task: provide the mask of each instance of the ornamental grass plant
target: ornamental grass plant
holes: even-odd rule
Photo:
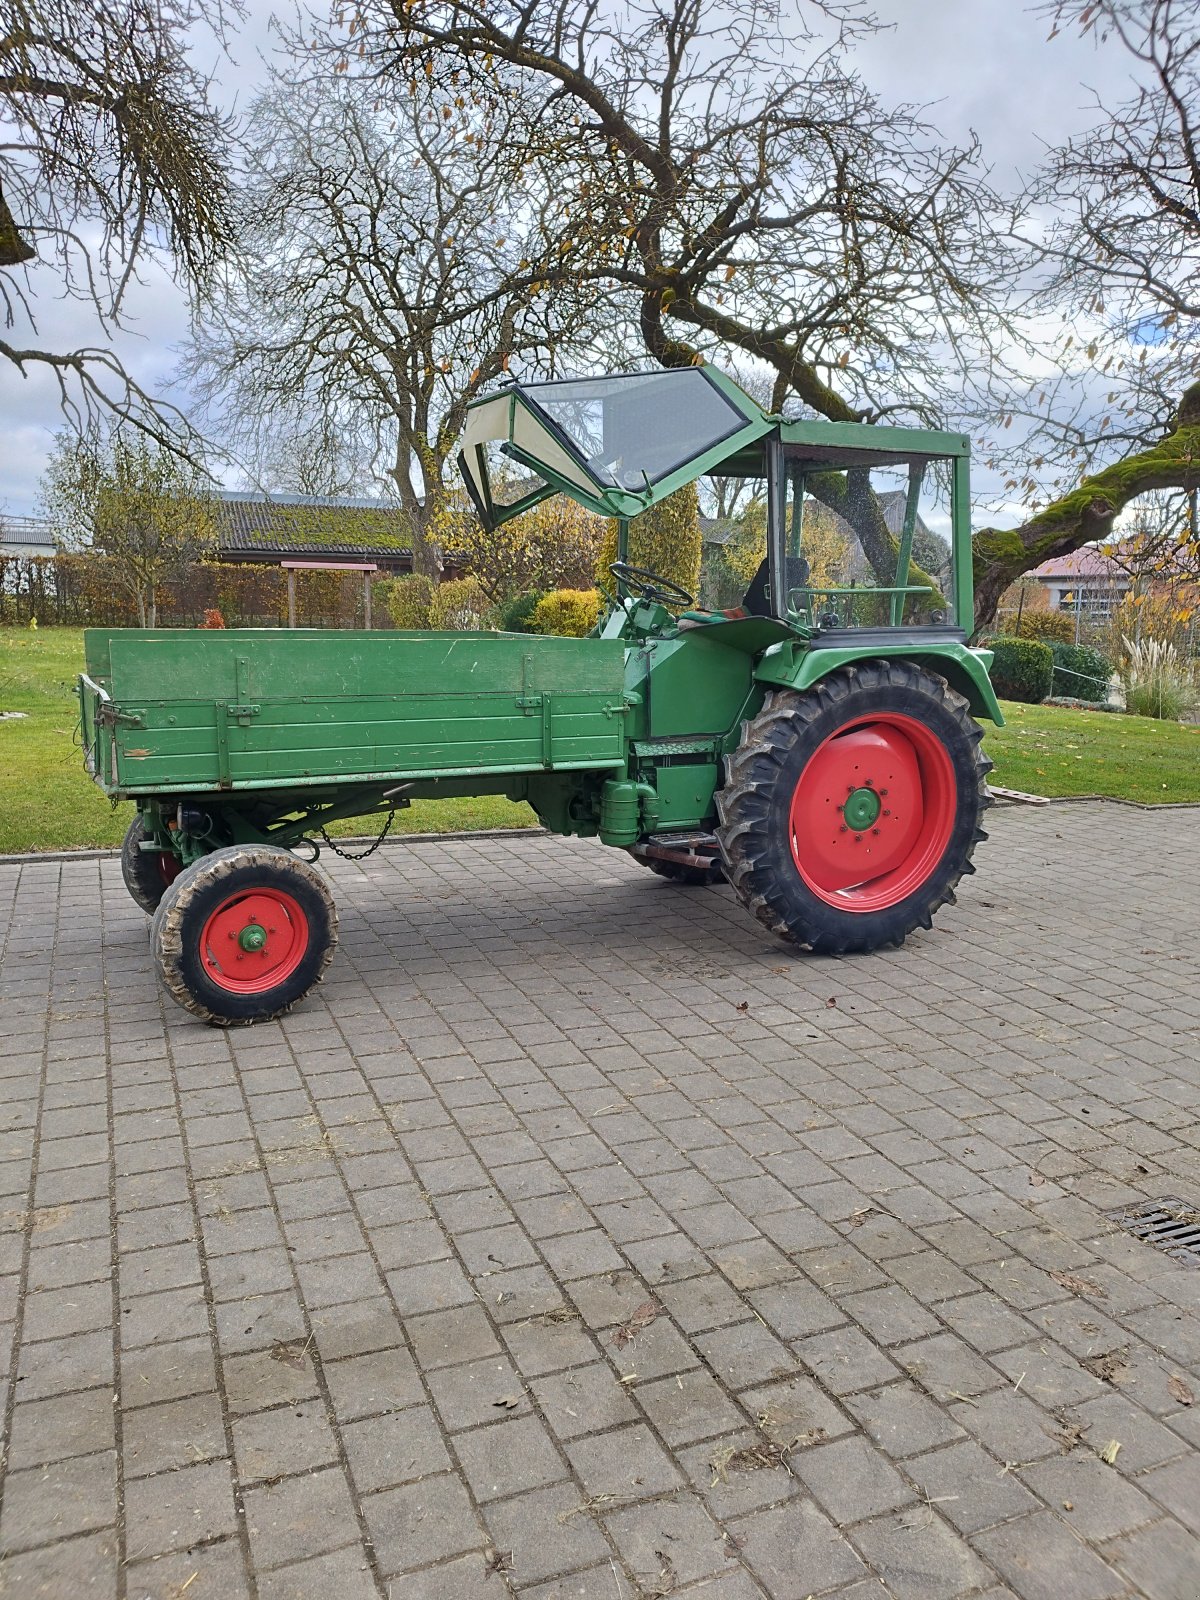
[[[1151,637],[1135,641],[1124,637],[1125,657],[1119,669],[1128,712],[1161,720],[1176,721],[1197,704],[1198,690],[1194,667],[1181,653],[1174,643]]]

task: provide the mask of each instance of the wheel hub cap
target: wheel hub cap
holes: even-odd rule
[[[849,828],[860,832],[873,826],[882,811],[882,800],[872,787],[861,787],[853,790],[849,795],[843,808],[843,814],[845,822]]]
[[[242,950],[249,953],[257,953],[265,948],[268,936],[266,930],[260,925],[253,922],[244,927],[238,937],[238,942]]]

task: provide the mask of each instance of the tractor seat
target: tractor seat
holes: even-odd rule
[[[764,557],[743,598],[742,606],[749,615],[764,617],[771,616],[769,586],[769,559]],[[790,594],[793,590],[806,587],[810,578],[810,568],[806,558],[788,555],[786,559],[785,580],[785,593]]]

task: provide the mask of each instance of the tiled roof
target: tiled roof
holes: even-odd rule
[[[729,518],[718,519],[700,515],[698,519],[703,544],[725,545],[738,530],[739,525],[737,521]]]
[[[27,553],[52,555],[56,548],[52,523],[47,520],[28,516],[2,516],[0,520],[0,553]]]
[[[361,499],[314,499],[309,497],[223,491],[218,497],[219,548],[222,556],[271,555],[296,558],[350,559],[385,554],[395,557],[412,554],[410,530],[403,513],[384,502]]]
[[[1126,576],[1110,554],[1097,546],[1085,546],[1065,555],[1051,558],[1034,569],[1027,575],[1036,579],[1122,578]]]

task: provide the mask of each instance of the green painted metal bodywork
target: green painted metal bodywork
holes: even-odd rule
[[[1004,719],[987,674],[992,657],[990,651],[971,649],[959,641],[934,642],[902,638],[883,647],[877,644],[833,647],[814,650],[809,643],[799,638],[772,648],[759,662],[755,675],[760,683],[804,691],[832,671],[858,661],[884,658],[909,659],[945,678],[949,685],[966,698],[975,717],[986,718],[1003,727]]]
[[[662,833],[712,830],[723,763],[772,688],[809,689],[828,673],[858,661],[905,657],[943,675],[979,716],[1003,721],[988,678],[989,654],[968,648],[963,633],[946,626],[882,626],[822,634],[805,609],[764,616],[671,612],[651,596],[622,594],[590,639],[552,638],[519,634],[245,630],[90,630],[85,636],[86,671],[79,683],[83,745],[89,770],[110,797],[137,802],[151,849],[171,849],[185,864],[224,844],[268,841],[291,846],[335,819],[378,813],[423,799],[495,793],[530,803],[548,828],[626,846]],[[722,441],[637,492],[567,481],[592,470],[547,433],[557,466],[538,467],[550,488],[623,519],[710,470],[780,479],[780,471],[836,471],[871,462],[949,461],[956,554],[953,602],[960,617],[971,611],[966,440],[959,435],[859,425],[783,421],[767,415],[722,375],[705,370],[742,419]],[[876,597],[894,623],[903,615],[916,489],[908,496],[894,586],[842,592]],[[514,513],[493,503],[490,486],[478,478],[472,491],[495,522]],[[525,399],[514,388],[507,405],[486,414],[505,426]],[[785,493],[772,514],[783,552]],[[533,489],[519,503],[545,497]]]

